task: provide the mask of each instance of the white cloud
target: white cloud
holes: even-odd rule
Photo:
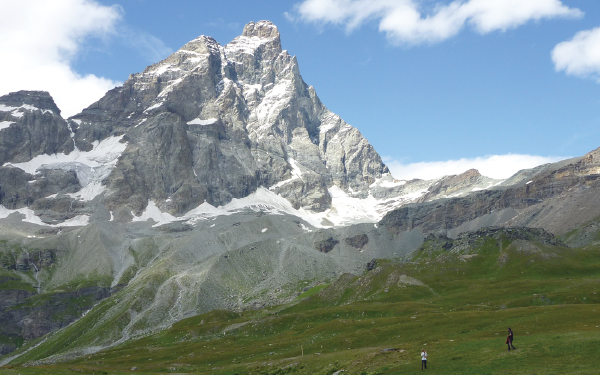
[[[427,180],[438,178],[443,176],[460,174],[470,169],[477,169],[482,175],[493,178],[500,179],[505,179],[510,177],[520,170],[531,168],[547,163],[551,163],[566,159],[566,157],[546,157],[530,155],[510,154],[505,155],[494,155],[469,159],[465,158],[456,160],[443,161],[423,162],[405,164],[399,161],[388,158],[384,159],[393,176],[398,179],[408,180],[416,178]]]
[[[40,90],[49,91],[62,111],[63,118],[73,115],[100,98],[106,91],[121,83],[91,74],[82,76],[72,69],[71,64],[85,40],[91,37],[106,39],[114,35],[116,26],[122,17],[122,9],[118,6],[103,6],[92,0],[19,0],[19,1],[0,1],[0,12],[3,16],[0,26],[0,48],[3,52],[3,56],[0,60],[0,95],[19,90]]]
[[[579,32],[569,41],[562,42],[555,46],[552,52],[552,59],[555,65],[556,71],[565,71],[566,74],[583,77],[590,77],[594,78],[600,82],[600,27],[591,30],[587,30]]]
[[[380,32],[385,32],[391,42],[399,44],[414,44],[438,42],[454,36],[468,24],[482,34],[514,28],[533,20],[561,17],[580,17],[584,14],[577,9],[567,7],[559,0],[484,0],[454,1],[448,4],[437,2],[428,14],[423,11],[423,5],[431,1],[419,0],[307,0],[295,5],[294,9],[302,20],[311,22],[328,23],[344,25],[349,32],[370,20],[378,20]]]

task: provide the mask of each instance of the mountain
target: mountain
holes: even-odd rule
[[[378,154],[359,131],[328,110],[320,101],[314,89],[302,80],[296,59],[282,49],[278,30],[271,22],[262,21],[246,25],[243,34],[223,47],[210,37],[202,36],[186,44],[176,53],[136,74],[79,114],[65,121],[46,92],[19,92],[0,98],[5,130],[2,134],[5,173],[16,175],[4,180],[7,195],[0,197],[0,204],[11,210],[29,208],[28,215],[39,224],[66,225],[98,220],[130,221],[145,214],[161,223],[166,217],[181,218],[205,203],[214,207],[222,206],[263,189],[290,202],[293,208],[309,211],[315,226],[377,221],[391,209],[407,202],[434,198],[451,190],[456,194],[487,185],[487,180],[473,170],[467,179],[456,179],[458,183],[428,191],[433,182],[394,180]],[[41,121],[42,115],[52,122],[52,126]],[[7,193],[17,185],[21,190]]]
[[[377,153],[359,131],[348,125],[322,105],[313,88],[305,84],[300,75],[297,60],[281,48],[279,32],[271,22],[264,22],[246,24],[243,34],[225,46],[220,46],[213,38],[202,36],[188,43],[168,58],[129,78],[124,85],[109,92],[99,101],[70,120],[75,129],[75,143],[80,150],[91,150],[93,142],[121,136],[127,145],[114,169],[106,179],[105,204],[110,211],[129,210],[139,216],[151,201],[163,212],[179,216],[205,202],[215,207],[229,203],[232,199],[246,197],[262,186],[288,199],[294,207],[322,211],[331,207],[331,198],[327,189],[335,185],[344,190],[366,190],[370,184],[388,172]]]
[[[354,128],[323,106],[314,89],[302,80],[297,61],[282,48],[278,29],[267,20],[245,25],[243,34],[224,46],[204,35],[184,45],[178,52],[134,75],[77,115],[64,120],[48,92],[20,91],[0,98],[0,355],[17,351],[0,360],[0,364],[15,360],[40,339],[25,358],[57,361],[94,352],[162,330],[187,317],[220,309],[239,311],[292,303],[303,290],[334,281],[344,274],[360,275],[375,266],[375,259],[408,259],[431,235],[449,239],[487,227],[535,227],[560,237],[568,245],[585,246],[597,242],[600,212],[598,201],[599,150],[577,158],[522,171],[505,181],[489,179],[475,170],[427,181],[394,179],[371,144]]]

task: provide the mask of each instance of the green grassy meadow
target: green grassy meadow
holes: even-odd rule
[[[425,243],[410,262],[380,260],[375,268],[360,276],[344,275],[329,286],[322,285],[307,291],[294,303],[260,310],[239,312],[215,311],[180,321],[168,330],[66,363],[37,367],[8,366],[0,369],[1,374],[142,374],[147,373],[250,374],[409,374],[421,372],[420,350],[425,348],[429,355],[428,372],[444,374],[598,374],[600,365],[600,248],[596,246],[574,249],[537,243],[513,243],[501,238],[482,240],[461,254],[439,251],[434,243]],[[508,326],[514,330],[516,350],[508,351],[505,341]]]

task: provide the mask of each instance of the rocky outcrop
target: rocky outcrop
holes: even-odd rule
[[[16,209],[32,205],[39,206],[42,199],[55,194],[63,194],[74,193],[80,189],[80,185],[75,172],[71,171],[48,169],[44,169],[34,176],[18,168],[9,166],[5,167],[0,167],[0,204],[9,209]],[[55,202],[51,202],[52,206],[57,206]],[[71,199],[68,200],[70,205]]]
[[[14,251],[10,253],[0,253],[0,265],[4,268],[9,270],[26,271],[33,271],[37,272],[43,268],[48,268],[54,264],[56,260],[56,255],[55,251],[46,249],[47,250],[35,250],[27,251],[21,250],[16,253]]]
[[[319,251],[323,253],[328,253],[333,250],[333,248],[340,242],[332,237],[329,237],[328,239],[316,242],[315,244],[315,248]]]
[[[0,165],[9,162],[23,162],[31,160],[35,156],[44,154],[67,153],[71,152],[74,148],[67,123],[60,115],[60,111],[48,92],[30,91],[19,91],[0,97]]]
[[[36,294],[35,292],[21,289],[2,289],[0,292],[0,312],[10,307],[17,305],[21,303],[28,298]],[[8,283],[20,280],[16,278],[6,277],[2,277],[0,280],[0,286],[4,283]]]
[[[65,120],[60,116],[60,112],[48,92],[20,91],[0,97],[0,205],[12,210],[28,207],[37,208],[46,197],[74,193],[81,189],[80,180],[75,170],[59,166],[49,168],[44,165],[45,161],[55,160],[57,154],[66,155],[76,151],[73,139],[74,135]],[[42,204],[51,209],[44,212],[38,211],[38,215],[51,213],[47,219],[51,222],[57,220],[63,221],[78,215],[72,209],[72,199],[69,198],[68,210],[65,210],[65,205],[57,201],[50,201]]]
[[[47,275],[49,269],[54,266],[56,259],[56,253],[52,250],[28,250],[12,248],[12,250],[0,252],[0,266],[9,271],[11,276],[0,276],[0,335],[3,339],[0,345],[0,355],[6,354],[15,350],[25,341],[40,337],[52,331],[66,326],[99,301],[109,296],[111,292],[110,288],[94,286],[85,287],[72,291],[50,291],[40,293],[39,286],[31,285],[28,281],[27,274],[32,274],[38,284],[38,273],[44,271]]]
[[[492,251],[497,251],[501,258],[506,258],[507,256],[503,251],[510,249],[522,252],[542,252],[540,245],[551,247],[567,247],[561,240],[557,238],[551,233],[539,228],[515,227],[487,227],[476,231],[471,231],[462,233],[455,238],[449,238],[444,235],[429,234],[420,248],[413,253],[413,258],[430,257],[451,254],[474,256],[482,251],[490,252],[489,240],[494,240],[494,246]]]
[[[369,239],[367,235],[365,234],[361,234],[346,238],[344,241],[349,245],[357,249],[361,249],[368,243]]]
[[[434,198],[438,198],[441,196],[450,196],[455,193],[458,192],[467,187],[471,187],[485,179],[476,169],[471,169],[459,175],[446,176],[436,181],[433,185],[429,187],[427,193],[418,199],[417,202],[426,202]]]
[[[0,309],[0,335],[22,338],[20,340],[29,340],[40,337],[52,331],[66,326],[99,301],[110,296],[110,288],[87,287],[73,292],[63,292],[43,294],[40,295],[13,290],[3,294],[2,297],[8,297]]]

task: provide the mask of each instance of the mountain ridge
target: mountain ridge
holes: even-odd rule
[[[0,201],[8,209],[33,208],[27,215],[41,217],[35,222],[59,225],[69,220],[84,223],[86,219],[130,221],[147,214],[146,210],[162,212],[159,216],[182,217],[206,202],[216,208],[248,196],[263,187],[288,200],[295,210],[301,209],[315,212],[317,225],[338,225],[366,221],[375,222],[388,211],[406,202],[433,199],[451,189],[461,195],[472,189],[493,185],[479,175],[457,186],[426,192],[430,184],[418,181],[408,182],[394,180],[378,154],[357,129],[349,125],[322,104],[313,88],[302,80],[296,58],[283,51],[278,29],[269,20],[246,24],[241,35],[223,47],[212,38],[201,36],[185,44],[182,48],[165,59],[130,77],[124,84],[109,91],[103,98],[67,120],[60,120],[64,153],[55,148],[35,150],[28,159],[11,158],[10,164],[32,175],[31,182],[48,185],[47,178],[36,182],[36,173],[75,173],[80,185],[66,183],[43,194],[32,196],[30,204]],[[376,201],[352,204],[353,207],[366,206],[344,216],[333,200],[364,199],[371,195]],[[20,197],[29,194],[20,190]]]

